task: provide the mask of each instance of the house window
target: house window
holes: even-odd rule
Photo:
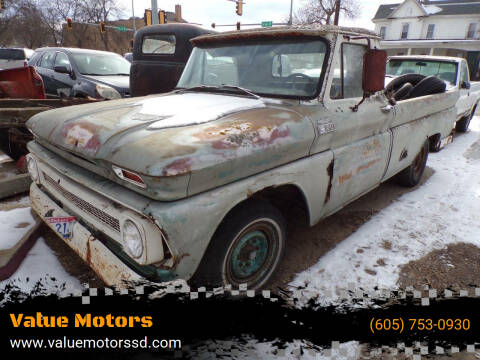
[[[429,24],[428,27],[426,37],[428,39],[433,39],[434,35],[435,24]]]
[[[384,40],[386,36],[386,26],[382,26],[380,29],[380,36],[382,40]]]
[[[402,39],[407,39],[408,37],[409,23],[406,23],[402,24],[401,40]]]
[[[468,28],[467,37],[469,39],[475,38],[476,33],[477,29],[477,23],[470,23]]]

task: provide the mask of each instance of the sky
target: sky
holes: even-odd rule
[[[243,12],[243,16],[237,16],[235,12],[236,7],[234,2],[230,0],[157,0],[158,8],[164,10],[173,12],[176,4],[182,5],[182,15],[188,22],[201,24],[209,28],[211,23],[222,24],[235,24],[238,20],[242,23],[259,23],[263,21],[284,22],[288,20],[290,9],[290,0],[244,0]],[[374,24],[370,21],[374,16],[379,5],[382,4],[394,3],[397,1],[387,0],[359,0],[361,8],[361,16],[355,20],[341,19],[340,25],[363,27],[369,29],[374,29]],[[135,15],[143,18],[144,10],[151,7],[151,0],[133,0]],[[125,14],[131,17],[132,5],[132,0],[119,0],[125,6]],[[294,11],[301,7],[307,0],[293,0],[293,5]],[[231,30],[232,28],[217,27],[217,30]]]

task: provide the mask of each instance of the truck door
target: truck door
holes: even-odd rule
[[[462,61],[460,66],[459,73],[459,81],[458,88],[459,86],[460,97],[457,103],[457,118],[462,116],[468,114],[471,109],[473,105],[473,100],[470,94],[470,89],[462,87],[462,83],[469,83],[470,79],[468,67],[466,62]]]
[[[338,36],[345,41],[337,43],[331,71],[324,100],[326,110],[317,121],[330,123],[333,134],[330,134],[329,147],[334,152],[334,160],[330,194],[329,199],[325,202],[324,215],[334,212],[349,202],[379,185],[387,166],[391,143],[391,136],[387,124],[392,114],[381,110],[388,105],[384,96],[373,96],[367,99],[359,106],[357,111],[352,110],[362,99],[363,94],[362,85],[363,57],[367,49],[364,40],[352,41]],[[322,135],[320,135],[315,146],[322,146]]]

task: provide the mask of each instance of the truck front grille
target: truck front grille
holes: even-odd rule
[[[113,217],[84,200],[63,188],[62,186],[53,180],[50,176],[43,172],[43,176],[46,182],[50,185],[57,191],[65,198],[81,210],[91,215],[96,218],[104,224],[108,226],[114,230],[120,233],[120,224],[119,220]]]

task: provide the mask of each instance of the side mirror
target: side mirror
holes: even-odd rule
[[[387,55],[386,51],[382,50],[372,49],[368,49],[364,56],[362,88],[365,94],[371,94],[384,89],[385,82],[386,66]]]
[[[462,81],[461,84],[460,88],[461,87],[463,89],[467,89],[467,90],[471,88],[471,86],[470,82],[466,81]]]
[[[54,71],[60,73],[71,74],[71,68],[63,65],[59,65],[54,67]]]

